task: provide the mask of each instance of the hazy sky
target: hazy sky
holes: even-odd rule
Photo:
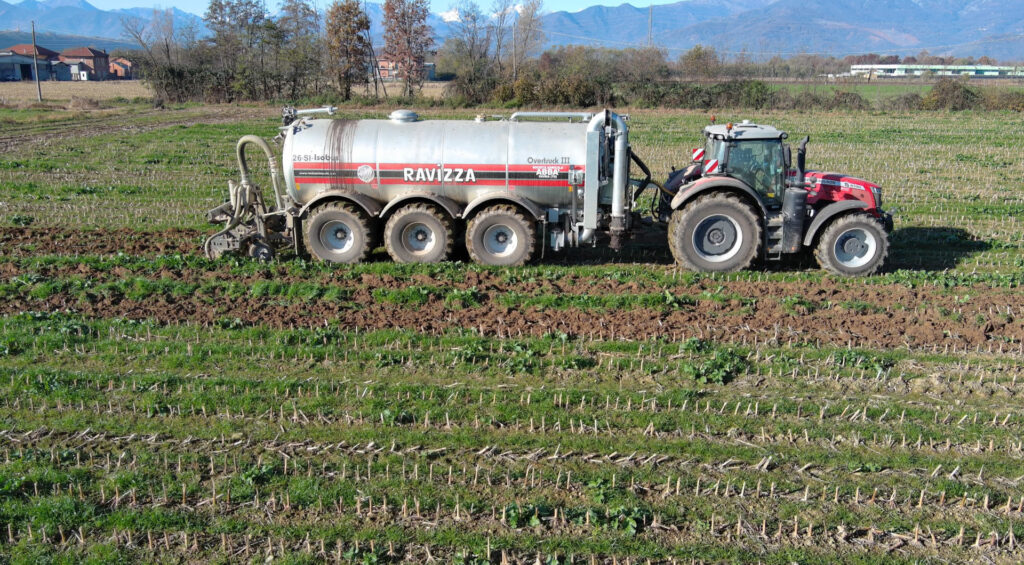
[[[144,7],[153,7],[164,8],[173,7],[200,15],[204,13],[208,4],[208,0],[179,0],[170,4],[164,0],[87,0],[96,7],[105,10],[121,8]],[[601,5],[614,6],[626,3],[622,0],[545,0],[544,5],[544,11],[577,11],[592,5]],[[430,0],[432,12],[438,13],[447,11],[458,2],[451,0]],[[492,0],[477,0],[477,4],[485,11]],[[638,6],[646,6],[650,4],[650,0],[632,0],[632,4]],[[267,0],[268,7],[273,11],[277,9],[278,0]],[[312,0],[314,4],[322,8],[331,0]],[[672,3],[679,0],[655,0],[652,4],[661,4]]]

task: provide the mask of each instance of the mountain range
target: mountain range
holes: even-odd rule
[[[697,44],[713,47],[725,55],[745,54],[756,60],[778,54],[814,53],[839,56],[870,52],[905,55],[927,50],[934,55],[988,56],[1001,60],[1024,61],[1024,11],[1021,0],[686,0],[648,7],[625,4],[613,7],[593,6],[577,12],[555,11],[544,14],[542,21],[548,46],[576,44],[611,47],[645,46],[649,43],[667,49],[671,58]],[[51,33],[57,49],[70,41],[65,35],[85,36],[97,47],[125,46],[121,22],[126,16],[149,21],[154,11],[150,8],[100,10],[85,0],[24,0],[15,4],[0,0],[0,26],[25,33],[33,19],[40,30]],[[176,27],[192,26],[200,36],[207,32],[201,17],[172,7]],[[440,44],[449,33],[453,13],[432,14],[429,20]],[[381,4],[366,3],[375,43],[382,43]],[[0,31],[0,41],[12,37]]]

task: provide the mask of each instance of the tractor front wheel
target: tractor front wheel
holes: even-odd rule
[[[873,274],[881,267],[888,253],[888,237],[881,223],[870,215],[857,213],[841,217],[833,221],[822,233],[815,251],[815,256],[820,266],[833,274],[844,276],[863,276]]]
[[[668,228],[669,247],[676,261],[687,269],[700,272],[732,272],[748,268],[758,255],[761,244],[761,226],[755,211],[735,195],[724,193],[716,193],[701,197],[684,208],[673,213]]]

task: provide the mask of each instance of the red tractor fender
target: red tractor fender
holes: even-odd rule
[[[676,210],[684,206],[689,202],[701,195],[716,191],[723,191],[739,193],[756,202],[762,220],[767,214],[767,210],[762,200],[756,192],[745,183],[735,178],[722,176],[712,176],[698,179],[688,186],[681,187],[671,202],[671,210]]]
[[[815,214],[814,218],[806,230],[803,241],[803,246],[811,246],[817,233],[834,218],[854,210],[866,209],[869,207],[867,203],[859,200],[845,200],[830,203]]]

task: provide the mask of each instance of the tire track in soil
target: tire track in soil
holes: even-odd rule
[[[728,342],[772,340],[877,347],[988,347],[992,336],[1008,337],[1019,343],[1024,336],[1024,318],[990,315],[1019,305],[1013,290],[973,286],[969,304],[960,304],[947,289],[868,284],[853,280],[822,279],[816,282],[764,282],[701,280],[695,284],[661,285],[619,281],[583,274],[569,274],[559,279],[509,283],[500,272],[467,270],[460,283],[418,274],[402,281],[392,276],[365,273],[353,281],[329,271],[300,276],[287,273],[287,265],[271,266],[265,271],[238,277],[226,268],[163,270],[156,273],[133,272],[120,266],[104,272],[81,263],[76,266],[43,267],[37,271],[51,278],[84,277],[103,282],[129,277],[162,278],[193,283],[220,280],[251,284],[258,281],[301,282],[352,287],[350,302],[275,303],[273,298],[209,296],[177,298],[161,295],[138,301],[111,294],[87,303],[70,294],[56,294],[43,302],[16,298],[0,306],[5,315],[28,310],[72,308],[88,316],[151,319],[164,323],[215,323],[226,318],[279,328],[307,327],[330,323],[353,329],[406,329],[437,335],[455,328],[473,328],[484,334],[501,337],[536,336],[555,332],[586,338],[643,339],[668,336],[676,340],[694,336]],[[205,231],[181,229],[157,232],[28,228],[0,228],[0,253],[18,257],[46,254],[133,255],[196,254]],[[611,310],[568,308],[507,307],[498,298],[511,291],[529,295],[620,295],[668,291],[695,298],[697,303],[672,310],[642,308]],[[374,289],[400,289],[417,285],[478,290],[481,306],[455,308],[434,294],[421,307],[377,302],[372,295]],[[788,307],[782,302],[795,295],[828,308]],[[875,305],[875,311],[857,311],[834,306],[853,301]],[[0,265],[0,274],[4,279],[22,274],[17,264]],[[670,269],[653,264],[651,269]]]
[[[84,302],[69,294],[56,294],[41,302],[18,298],[1,304],[0,312],[9,315],[31,310],[75,310],[89,317],[151,319],[164,323],[185,323],[214,324],[222,320],[237,318],[247,323],[280,329],[318,327],[327,324],[359,330],[406,329],[437,336],[456,328],[475,329],[485,335],[499,337],[539,336],[559,332],[582,338],[642,340],[654,337],[668,337],[674,340],[696,337],[731,343],[761,341],[798,342],[890,348],[954,347],[958,349],[984,347],[989,343],[988,329],[949,319],[933,308],[922,312],[898,311],[862,315],[840,310],[820,310],[804,315],[791,315],[765,297],[765,305],[741,316],[731,312],[729,304],[717,309],[702,301],[687,309],[666,311],[650,309],[600,311],[572,308],[561,310],[505,307],[487,295],[480,307],[452,309],[437,297],[418,307],[375,302],[365,287],[354,294],[358,309],[347,303],[327,302],[280,304],[272,300],[243,297],[210,296],[177,298],[163,295],[144,300],[132,300],[116,294],[95,297],[95,302]],[[1020,321],[998,327],[999,335],[1024,336]]]

